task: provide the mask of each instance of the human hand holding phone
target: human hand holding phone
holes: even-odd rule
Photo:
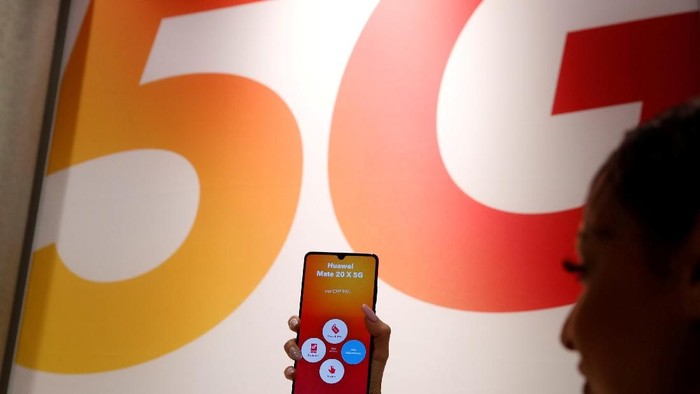
[[[296,339],[288,342],[285,348],[295,362],[294,367],[289,369],[289,377],[293,376],[292,394],[363,394],[380,392],[381,378],[388,354],[388,340],[389,328],[377,318],[373,311],[376,301],[378,258],[374,254],[354,253],[308,252],[304,259],[299,315],[290,319],[290,327],[298,334]],[[381,373],[370,376],[375,369]],[[378,351],[373,350],[376,345],[382,348]],[[302,318],[304,325],[299,324]]]
[[[365,324],[367,329],[372,336],[374,343],[369,380],[369,394],[381,394],[381,387],[384,370],[389,356],[389,343],[391,331],[390,326],[380,320],[368,305],[362,305],[362,311],[365,316]],[[300,350],[295,337],[287,341],[284,345],[285,352],[291,359],[296,361],[302,358]],[[298,333],[301,322],[298,316],[291,316],[288,321],[288,326],[293,332]],[[284,371],[285,377],[290,380],[294,380],[296,371],[294,367],[288,366]]]

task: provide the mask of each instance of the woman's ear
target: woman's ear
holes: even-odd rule
[[[684,292],[684,307],[685,313],[690,319],[700,321],[700,261],[697,261],[690,269],[685,276],[683,286],[685,287]]]
[[[700,220],[688,240],[685,246],[679,255],[680,258],[681,288],[683,300],[683,307],[684,315],[690,319],[700,321],[700,224]]]
[[[681,278],[682,296],[683,297],[682,306],[683,313],[685,317],[691,320],[695,320],[700,321],[700,260],[696,260],[692,263],[688,263],[686,267],[684,267]]]
[[[681,251],[680,258],[681,283],[684,301],[684,313],[689,319],[700,321],[700,221],[698,221],[693,231],[686,244]]]
[[[700,282],[700,262],[696,262],[696,264],[692,267],[690,277],[691,283],[696,283]]]

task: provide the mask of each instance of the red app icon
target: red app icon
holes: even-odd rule
[[[340,330],[338,328],[334,323],[333,326],[332,325],[331,329],[335,334],[338,334]]]
[[[329,369],[327,370],[332,374],[334,374],[336,372],[335,368],[331,365]]]
[[[310,352],[314,354],[317,353],[318,349],[318,344],[314,343],[313,342],[310,346]]]

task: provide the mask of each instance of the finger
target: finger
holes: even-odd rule
[[[296,340],[295,338],[288,340],[284,345],[284,349],[287,354],[291,359],[295,360],[299,360],[302,358],[301,353],[297,345]]]
[[[288,321],[288,325],[291,331],[298,332],[300,323],[300,320],[298,316],[294,315],[290,317]]]
[[[365,325],[372,336],[374,345],[372,355],[372,363],[370,375],[369,394],[377,394],[381,393],[382,380],[385,366],[389,356],[389,341],[391,333],[391,328],[377,317],[373,310],[366,305],[362,305],[362,309],[365,316]]]
[[[389,343],[391,332],[391,328],[379,318],[377,316],[368,306],[363,304],[362,309],[365,316],[365,324],[370,334],[372,335],[374,343],[374,349],[372,357],[373,362],[378,362],[382,364],[385,364],[389,356]]]
[[[285,368],[284,372],[284,376],[289,380],[294,380],[295,378],[296,371],[294,367],[290,366],[289,366]]]

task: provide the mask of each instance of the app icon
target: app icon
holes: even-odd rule
[[[362,342],[358,340],[350,340],[343,345],[341,352],[342,357],[345,362],[352,365],[358,364],[363,361],[366,355],[366,348]]]
[[[347,337],[348,333],[348,329],[346,324],[342,320],[338,319],[331,319],[324,324],[323,331],[323,335],[326,341],[332,344],[337,344],[344,341]]]
[[[321,339],[317,338],[309,338],[303,343],[301,347],[301,351],[303,359],[310,363],[314,363],[318,362],[322,360],[326,353],[326,347],[324,343]]]
[[[328,359],[322,363],[319,370],[319,374],[322,380],[326,383],[330,384],[334,384],[338,382],[343,378],[344,374],[344,367],[340,361],[336,359]]]

